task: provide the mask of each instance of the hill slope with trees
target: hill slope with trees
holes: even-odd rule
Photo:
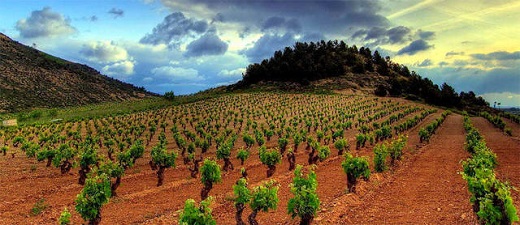
[[[422,77],[414,71],[411,71],[404,65],[391,61],[390,57],[383,57],[377,50],[373,52],[368,48],[363,47],[349,46],[343,41],[323,41],[306,43],[298,42],[292,47],[287,47],[282,51],[276,51],[272,57],[248,66],[242,80],[230,87],[232,89],[242,89],[265,83],[282,83],[300,87],[313,86],[325,79],[333,79],[334,81],[328,83],[341,84],[341,78],[348,80],[345,84],[352,84],[332,87],[338,89],[356,87],[362,87],[379,96],[394,96],[405,97],[412,100],[422,100],[430,104],[465,109],[488,108],[489,104],[483,98],[476,96],[472,91],[458,93],[449,85],[444,83],[440,86],[433,83],[430,79]]]
[[[106,76],[87,66],[67,61],[47,54],[38,50],[19,43],[0,33],[0,111],[14,112],[39,107],[54,107],[73,106],[104,102],[137,99],[153,95],[145,90]]]

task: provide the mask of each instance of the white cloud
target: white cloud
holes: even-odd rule
[[[66,19],[61,14],[52,11],[50,7],[46,7],[41,10],[34,10],[28,18],[19,20],[16,25],[16,29],[19,31],[21,36],[25,38],[51,37],[56,36],[64,35],[68,35],[76,32],[76,29],[70,25],[70,19]]]
[[[188,81],[194,82],[198,81],[202,81],[206,79],[202,76],[198,74],[200,73],[197,70],[190,68],[175,67],[167,66],[161,66],[163,67],[158,67],[151,70],[151,73],[155,76],[161,78],[165,78],[175,82]]]
[[[135,64],[134,62],[129,60],[124,60],[126,61],[122,61],[110,64],[103,67],[101,71],[105,74],[108,75],[122,77],[126,77],[126,76],[134,74],[134,68]]]
[[[125,48],[119,46],[113,42],[103,41],[98,41],[96,42],[91,42],[83,45],[82,49],[80,50],[80,54],[82,54],[87,60],[98,63],[112,63],[127,60],[129,59],[129,55]]]
[[[224,78],[242,78],[242,74],[246,72],[245,68],[238,68],[234,70],[225,70],[227,69],[221,70],[218,74],[218,76]]]

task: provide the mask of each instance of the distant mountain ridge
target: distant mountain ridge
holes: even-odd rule
[[[0,33],[0,112],[14,112],[33,108],[73,106],[112,101],[120,101],[138,99],[154,95],[143,88],[139,88],[101,74],[93,68],[61,59],[19,43]]]

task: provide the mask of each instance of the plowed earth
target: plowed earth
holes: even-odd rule
[[[372,175],[369,181],[360,181],[357,193],[345,193],[346,177],[341,167],[342,157],[332,148],[332,157],[318,164],[316,171],[318,179],[318,195],[321,202],[320,209],[314,222],[321,224],[472,224],[476,221],[469,202],[469,195],[465,182],[457,172],[462,170],[460,161],[470,156],[464,151],[464,134],[461,115],[449,115],[428,144],[419,143],[418,130],[440,116],[440,112],[429,116],[415,127],[408,131],[409,140],[402,160],[386,172]],[[77,169],[73,169],[69,174],[61,175],[57,169],[27,158],[20,152],[13,158],[9,155],[0,157],[0,224],[56,224],[61,211],[67,206],[72,213],[73,224],[79,224],[84,222],[74,210],[74,198],[83,188],[77,184]],[[102,208],[102,224],[178,224],[179,211],[187,198],[193,198],[199,201],[202,186],[199,179],[190,178],[188,168],[179,160],[177,169],[166,169],[164,186],[156,187],[157,179],[154,172],[148,167],[149,153],[146,153],[144,158],[137,161],[137,165],[127,171],[118,190],[119,196],[113,198]],[[229,199],[232,194],[232,186],[239,177],[240,161],[233,159],[235,170],[223,173],[223,182],[215,185],[209,194],[216,199],[212,204],[213,214],[218,224],[234,224],[234,205]],[[299,218],[292,219],[286,212],[287,201],[293,196],[288,189],[294,175],[288,169],[287,159],[283,158],[273,177],[280,184],[278,209],[270,212],[260,212],[257,217],[260,224],[299,224]],[[243,167],[247,168],[249,186],[253,187],[266,181],[266,167],[257,160],[258,154],[253,154]],[[356,155],[372,157],[372,146],[355,151],[354,132],[345,132],[351,146],[351,152]],[[492,126],[490,130],[482,129],[488,144],[497,154],[502,165],[498,170],[500,174],[507,174],[501,170],[510,161],[501,161],[500,148],[493,148]],[[30,216],[29,211],[39,199],[45,199],[46,208],[40,215]],[[307,155],[303,143],[298,149],[296,159],[298,164],[307,165]],[[518,148],[518,142],[511,142],[510,148]],[[248,206],[244,212],[244,220],[250,212]],[[499,136],[511,141],[509,137],[496,133]],[[514,174],[509,174],[509,179],[513,182]],[[276,145],[276,141],[272,140],[267,144]],[[214,157],[214,150],[206,156]],[[479,121],[475,121],[475,126],[480,126]],[[505,142],[496,142],[500,145]]]

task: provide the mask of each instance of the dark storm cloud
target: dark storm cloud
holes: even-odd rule
[[[406,27],[402,26],[399,26],[391,28],[378,27],[374,27],[367,29],[361,29],[355,32],[351,37],[354,39],[359,39],[363,41],[370,42],[377,45],[382,44],[395,44],[404,43],[412,39],[412,33],[410,29]]]
[[[269,18],[265,21],[264,22],[261,27],[262,31],[266,31],[270,30],[275,31],[286,31],[298,33],[302,31],[302,27],[300,24],[297,19],[291,19],[287,20],[283,17],[274,16]]]
[[[196,57],[206,55],[221,55],[226,52],[228,48],[228,44],[220,39],[214,32],[209,32],[202,36],[198,39],[188,44],[186,53],[184,55],[188,57]]]
[[[471,57],[475,59],[484,60],[500,60],[498,61],[505,60],[520,60],[520,51],[512,52],[500,51],[496,51],[498,52],[494,52],[486,54],[472,54]]]
[[[434,36],[434,32],[425,31],[419,30],[413,31],[409,28],[404,26],[398,26],[391,28],[383,27],[379,27],[363,28],[358,30],[351,35],[352,39],[360,40],[364,42],[369,42],[366,44],[375,46],[385,44],[402,44],[410,41],[414,39],[431,40]]]
[[[151,34],[146,34],[140,41],[141,43],[159,45],[157,44],[177,45],[180,43],[180,39],[185,36],[195,34],[203,34],[207,31],[209,26],[207,22],[203,20],[197,20],[185,17],[183,13],[179,12],[175,12],[165,17],[163,21],[154,28]]]
[[[430,31],[426,31],[418,30],[417,33],[420,39],[427,40],[432,40],[434,38],[435,34],[434,32]]]
[[[275,16],[267,19],[262,25],[262,30],[268,30],[266,29],[281,27],[285,22],[285,18],[276,16]]]
[[[124,11],[121,9],[113,8],[109,11],[108,12],[108,13],[113,15],[115,19],[116,18],[124,16]]]
[[[64,18],[60,13],[54,12],[49,7],[45,7],[41,10],[34,10],[28,18],[19,20],[16,25],[16,29],[19,31],[21,36],[25,38],[30,38],[47,37],[72,34],[76,32],[76,29],[70,25],[70,19]]]
[[[425,40],[420,39],[410,43],[410,44],[404,47],[397,52],[397,55],[401,55],[405,54],[412,55],[416,54],[418,52],[427,50],[433,47],[433,45],[429,45]]]
[[[387,31],[386,34],[388,37],[390,43],[401,43],[407,40],[409,35],[411,31],[409,28],[402,26],[399,26],[392,28]]]
[[[218,1],[210,0],[162,0],[163,4],[173,10],[178,10],[188,12],[197,13],[196,9],[204,6],[205,11],[222,14],[226,21],[232,23],[236,23],[251,27],[265,28],[273,26],[286,25],[290,20],[286,18],[298,18],[298,22],[302,27],[302,32],[311,32],[318,29],[322,32],[339,34],[343,33],[351,27],[376,26],[387,26],[389,23],[387,19],[379,14],[381,7],[377,1],[355,0],[338,0],[332,1],[314,0],[298,1],[276,0],[266,1],[262,0],[250,1],[222,0]],[[284,27],[291,30],[298,27],[289,25]]]
[[[266,20],[261,26],[261,31],[273,30],[278,31],[276,30],[288,31],[297,33],[301,32],[302,27],[297,19],[291,19],[287,20],[283,17],[279,17],[275,16],[276,17],[271,17]]]

